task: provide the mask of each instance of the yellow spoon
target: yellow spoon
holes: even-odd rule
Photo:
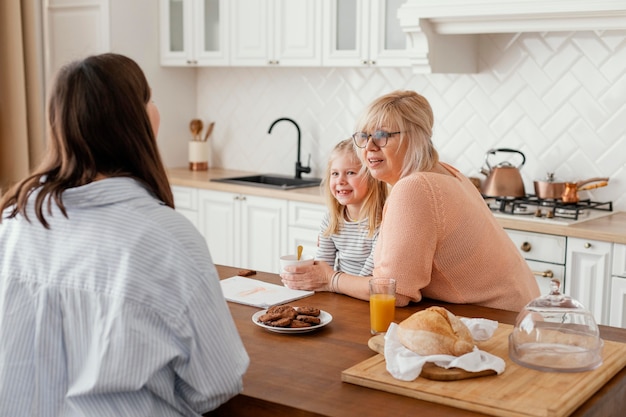
[[[302,253],[303,249],[303,246],[299,245],[298,244],[297,251],[297,260],[299,261],[301,258]]]

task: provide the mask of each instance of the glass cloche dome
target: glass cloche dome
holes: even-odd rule
[[[602,364],[602,354],[603,342],[599,335],[599,329],[592,314],[579,302],[560,292],[560,282],[554,278],[551,283],[551,291],[548,295],[537,298],[528,303],[518,315],[515,326],[509,338],[509,356],[517,364],[540,371],[577,372],[595,369]]]

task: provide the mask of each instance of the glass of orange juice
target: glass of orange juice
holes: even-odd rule
[[[385,333],[393,320],[395,315],[395,299],[396,283],[394,279],[388,278],[373,278],[369,280],[370,298],[370,315],[371,331],[372,335]]]

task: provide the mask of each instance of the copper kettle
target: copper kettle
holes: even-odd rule
[[[521,197],[525,196],[525,190],[523,181],[521,176],[520,169],[524,164],[526,159],[524,154],[520,151],[507,148],[499,148],[497,149],[491,149],[486,153],[485,160],[486,168],[481,168],[481,173],[487,176],[481,187],[481,192],[484,197]],[[489,164],[489,157],[496,154],[498,152],[503,152],[516,153],[521,155],[522,160],[520,164],[516,166],[507,161],[501,162],[494,167]]]

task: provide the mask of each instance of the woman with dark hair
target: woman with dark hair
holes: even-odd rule
[[[219,280],[204,239],[186,219],[173,210],[173,197],[155,140],[160,119],[143,72],[133,60],[119,54],[102,54],[69,64],[59,71],[49,104],[50,137],[46,156],[35,172],[9,190],[0,201],[0,353],[0,415],[195,416],[215,408],[240,392],[249,360],[219,287]]]
[[[424,297],[454,303],[480,305],[507,310],[518,311],[539,294],[538,286],[532,272],[505,231],[497,222],[474,185],[455,168],[441,161],[431,139],[434,118],[431,106],[425,98],[413,91],[395,91],[372,101],[357,125],[357,132],[353,134],[354,145],[358,148],[361,159],[373,177],[386,183],[392,188],[385,205],[380,230],[374,253],[374,277],[396,279],[396,305],[404,306],[411,302],[418,302]],[[291,280],[284,280],[290,288],[311,290],[332,281],[332,275],[328,273],[322,281],[312,267],[292,267]],[[366,301],[369,296],[368,280],[364,279],[345,280],[339,288],[340,292]]]

